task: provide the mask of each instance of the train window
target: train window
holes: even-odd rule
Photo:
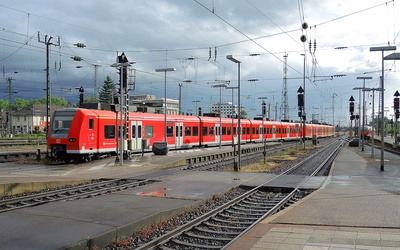
[[[93,130],[94,128],[94,120],[95,119],[91,118],[89,120],[89,130]]]
[[[136,125],[132,125],[132,138],[136,138]]]
[[[227,135],[231,135],[231,133],[232,131],[230,127],[228,127],[227,131]]]
[[[222,127],[222,135],[226,135],[227,134],[226,127]]]
[[[209,130],[209,135],[214,135],[214,127],[210,127]]]
[[[238,134],[237,133],[237,127],[234,127],[233,132],[234,135]]]
[[[193,136],[198,136],[198,132],[199,128],[197,127],[193,127]]]
[[[167,137],[173,137],[173,126],[167,126]]]
[[[106,139],[110,139],[115,138],[115,126],[113,125],[105,125],[104,128],[104,136]]]
[[[247,135],[248,134],[250,134],[250,128],[246,128]]]
[[[142,126],[140,125],[138,125],[138,130],[137,137],[140,138],[142,137]]]
[[[152,138],[153,136],[153,126],[145,126],[145,132],[146,138]]]
[[[208,134],[208,127],[204,126],[202,129],[202,134],[203,136],[207,136]]]
[[[185,136],[191,136],[191,127],[185,127]]]

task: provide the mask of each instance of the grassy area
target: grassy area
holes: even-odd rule
[[[277,168],[278,168],[288,162],[295,160],[300,156],[306,154],[307,154],[311,151],[313,147],[309,148],[308,146],[305,150],[298,148],[292,148],[287,150],[281,151],[275,155],[271,156],[267,156],[265,159],[265,165],[263,159],[260,161],[256,163],[244,166],[241,166],[240,172],[267,172],[272,171]]]

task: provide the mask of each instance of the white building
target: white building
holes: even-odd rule
[[[155,99],[157,98],[153,95],[135,95],[133,96],[129,96],[129,109],[130,111],[151,113],[164,114],[164,102],[165,104],[164,98],[160,99]],[[171,114],[176,115],[179,113],[179,100],[169,99],[167,97],[166,101],[167,109],[167,114]]]
[[[225,103],[216,103],[212,104],[210,112],[218,114],[221,113],[221,117],[232,117],[232,108],[233,110],[233,116],[236,117],[238,113],[238,110],[237,105],[233,105],[232,107],[232,102],[229,102]]]

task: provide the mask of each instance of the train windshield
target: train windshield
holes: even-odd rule
[[[56,138],[67,138],[68,134],[69,134],[70,126],[76,112],[76,110],[58,110],[60,111],[55,111],[52,121],[51,126],[51,137]]]

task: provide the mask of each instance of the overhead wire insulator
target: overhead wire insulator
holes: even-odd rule
[[[86,45],[82,43],[77,43],[75,44],[73,45],[79,48],[83,48],[87,46]]]
[[[317,45],[316,43],[316,39],[314,39],[314,53],[315,53]]]
[[[79,56],[73,56],[75,57],[70,57],[75,61],[82,61],[83,59]]]

